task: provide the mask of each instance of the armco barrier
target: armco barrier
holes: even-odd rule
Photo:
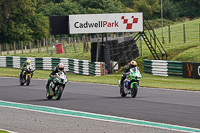
[[[51,70],[60,63],[60,62],[64,64],[65,68],[64,70],[68,72],[72,72],[78,74],[87,75],[100,76],[105,75],[105,63],[103,62],[93,62],[86,60],[81,60],[66,58],[61,58],[43,57],[35,57],[37,58],[31,57],[25,57],[7,56],[0,56],[0,67],[1,67],[20,68],[24,62],[28,59],[32,60],[31,61],[32,66],[37,70]]]
[[[156,60],[150,60],[144,59],[144,72],[154,74],[152,75],[167,76],[171,75],[178,76],[183,76],[182,63],[183,62],[177,61],[172,61]]]

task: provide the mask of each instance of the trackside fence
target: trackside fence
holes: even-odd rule
[[[152,75],[167,76],[183,76],[183,71],[182,62],[178,61],[173,61],[157,60],[149,60],[145,59],[143,60],[144,62],[144,72],[154,74]]]
[[[21,68],[22,64],[28,59],[32,60],[31,61],[32,66],[37,70],[52,70],[52,68],[56,67],[59,63],[63,63],[65,67],[64,70],[68,72],[72,72],[78,74],[85,75],[100,76],[105,75],[105,63],[103,62],[93,62],[86,60],[80,60],[68,58],[61,58],[43,57],[35,57],[37,58],[31,57],[25,57],[7,56],[0,56],[0,67],[20,68]]]

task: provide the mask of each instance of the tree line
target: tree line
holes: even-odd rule
[[[94,0],[34,0],[0,0],[0,43],[9,43],[20,42],[22,41],[26,43],[30,41],[41,40],[49,37],[49,20],[48,16],[60,15],[77,14],[89,14],[112,13],[122,13],[139,12],[143,12],[145,19],[151,20],[160,19],[161,9],[161,0]],[[190,18],[195,18],[200,16],[200,9],[199,11],[200,4],[200,0],[163,0],[163,14],[164,18],[168,20],[175,21],[179,18],[185,17]]]

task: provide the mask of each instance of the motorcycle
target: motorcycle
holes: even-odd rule
[[[126,78],[123,83],[122,86],[120,86],[120,94],[122,97],[126,97],[127,94],[131,94],[131,97],[134,98],[136,97],[138,91],[139,83],[140,79],[141,81],[142,75],[140,73],[139,69],[136,67],[132,68],[131,68],[129,72],[126,73]],[[119,85],[120,85],[120,81],[121,82],[119,79]]]
[[[51,81],[48,88],[50,89],[47,89],[46,94],[47,99],[52,99],[53,96],[57,97],[56,98],[56,100],[59,100],[60,99],[66,84],[68,82],[68,78],[67,77],[64,73],[65,72],[60,72],[55,75],[54,76],[53,80]],[[48,80],[50,80],[49,78]]]
[[[31,79],[33,75],[34,70],[35,71],[31,65],[27,65],[23,72],[21,73],[19,73],[19,81],[20,85],[24,85],[26,83],[27,86],[29,86]]]

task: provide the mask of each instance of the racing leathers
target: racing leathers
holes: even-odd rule
[[[21,74],[23,74],[23,72],[26,68],[28,64],[29,65],[31,66],[31,65],[31,63],[24,62],[21,68]],[[34,73],[34,69],[31,67],[31,77],[31,79]]]
[[[135,67],[137,67],[130,64],[128,64],[124,69],[124,71],[123,71],[120,83],[120,88],[122,86],[124,81],[126,78],[126,73],[130,71],[130,69]]]
[[[59,68],[58,67],[58,66],[54,68],[53,67],[52,71],[49,76],[50,77],[46,85],[46,89],[48,90],[49,89],[49,85],[51,81],[52,81],[55,76],[56,73],[60,72]],[[63,71],[65,70],[61,71],[66,75],[67,74]]]

